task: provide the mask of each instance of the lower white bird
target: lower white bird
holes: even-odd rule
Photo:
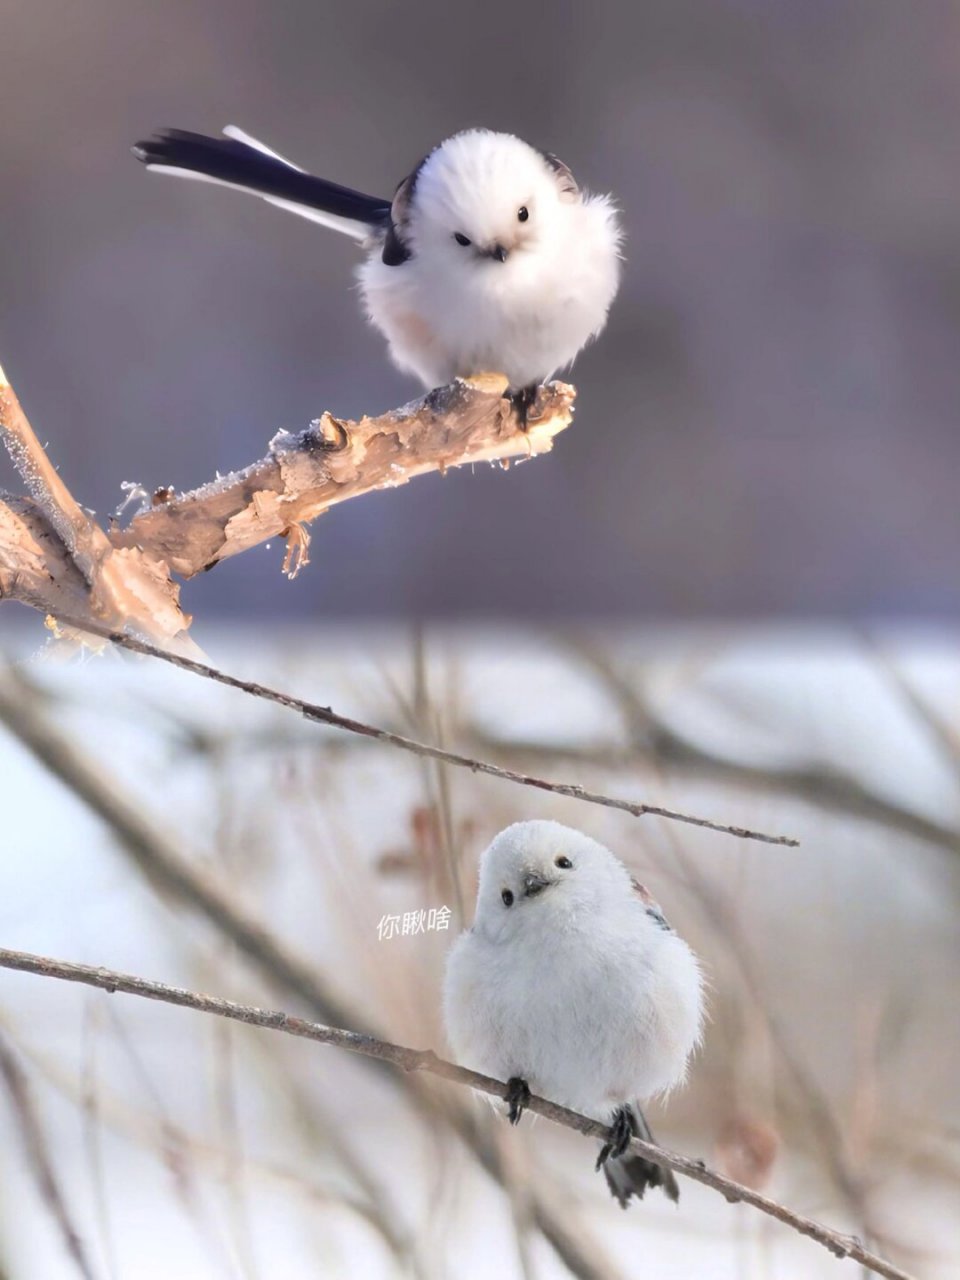
[[[508,1082],[509,1119],[516,1124],[531,1091],[613,1127],[599,1159],[614,1197],[625,1208],[632,1193],[641,1198],[647,1186],[659,1186],[675,1201],[680,1191],[671,1172],[626,1151],[632,1135],[652,1140],[639,1104],[684,1082],[689,1056],[700,1041],[703,1012],[701,974],[691,949],[671,928],[650,896],[611,852],[584,834],[549,820],[516,823],[500,833],[482,855],[475,924],[458,939],[448,957],[444,995],[445,1022],[452,1047],[460,1064]]]
[[[476,128],[451,137],[432,150],[398,186],[392,200],[373,197],[312,176],[232,125],[221,140],[174,129],[137,144],[133,153],[153,171],[209,181],[250,192],[275,205],[358,239],[368,252],[358,277],[368,319],[385,335],[393,361],[432,388],[462,377],[488,372],[505,373],[524,410],[531,405],[535,387],[571,361],[602,330],[619,282],[619,226],[610,198],[583,193],[564,163],[511,135]]]

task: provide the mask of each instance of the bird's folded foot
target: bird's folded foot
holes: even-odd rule
[[[536,402],[539,390],[539,385],[534,383],[508,393],[507,397],[513,406],[519,419],[521,431],[527,432],[530,415],[530,411]]]
[[[509,1106],[508,1117],[511,1124],[517,1125],[530,1099],[531,1093],[527,1083],[522,1077],[511,1077],[508,1081],[504,1099]]]
[[[623,1155],[630,1143],[632,1137],[638,1136],[638,1132],[631,1108],[625,1106],[619,1109],[615,1115],[609,1131],[609,1135],[601,1150],[596,1163],[597,1172],[610,1159],[616,1159]]]

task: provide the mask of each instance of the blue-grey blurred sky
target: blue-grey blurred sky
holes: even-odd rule
[[[195,612],[335,618],[353,615],[960,615],[960,428],[960,10],[919,0],[686,0],[442,3],[184,0],[4,0],[0,111],[0,357],[77,498],[105,513],[118,503],[122,480],[189,487],[258,457],[277,427],[299,428],[325,407],[345,417],[392,407],[417,389],[387,364],[380,338],[361,321],[352,294],[352,243],[232,193],[149,177],[129,154],[130,143],[161,125],[212,131],[234,121],[320,174],[383,194],[435,141],[467,124],[509,129],[561,154],[584,184],[617,194],[628,230],[625,283],[606,335],[577,365],[578,417],[551,457],[525,467],[432,477],[340,507],[316,526],[311,567],[292,585],[280,575],[281,547],[241,556],[185,589]]]

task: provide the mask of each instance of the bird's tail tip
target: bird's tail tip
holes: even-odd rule
[[[659,1188],[673,1203],[678,1203],[680,1192],[678,1184],[672,1170],[627,1150],[622,1156],[605,1160],[603,1167],[607,1182],[612,1194],[622,1208],[626,1208],[632,1196],[642,1199],[648,1188]],[[651,1144],[657,1143],[642,1109],[635,1103],[628,1111],[634,1135]]]
[[[632,1196],[642,1200],[647,1188],[660,1188],[667,1197],[676,1204],[679,1200],[679,1187],[673,1172],[638,1155],[629,1154],[622,1157],[607,1160],[603,1166],[606,1180],[612,1194],[622,1208],[627,1208]]]
[[[148,166],[170,165],[174,162],[176,149],[187,139],[191,139],[196,135],[188,135],[181,131],[163,129],[155,132],[151,137],[139,140],[131,148],[132,154],[140,161]]]

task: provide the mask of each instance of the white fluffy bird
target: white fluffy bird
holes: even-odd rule
[[[385,335],[393,361],[432,388],[455,379],[487,372],[504,373],[524,413],[532,402],[534,388],[570,362],[602,330],[619,282],[619,226],[609,197],[584,194],[564,163],[511,135],[478,129],[461,132],[438,145],[398,186],[392,200],[373,197],[312,176],[232,125],[221,140],[183,131],[167,131],[134,146],[134,154],[152,170],[238,188],[359,240],[368,253],[358,277],[368,319]]]
[[[656,904],[610,851],[586,835],[551,821],[526,821],[509,826],[496,837],[482,856],[474,925],[456,941],[448,959],[444,995],[445,1022],[450,1043],[460,1064],[506,1081],[511,1122],[517,1122],[531,1091],[613,1126],[599,1158],[612,1193],[625,1208],[632,1193],[642,1197],[647,1186],[660,1186],[675,1201],[679,1192],[673,1174],[625,1150],[632,1135],[651,1138],[639,1104],[683,1082],[689,1057],[700,1040],[703,1010],[699,964],[687,944],[671,929]]]

